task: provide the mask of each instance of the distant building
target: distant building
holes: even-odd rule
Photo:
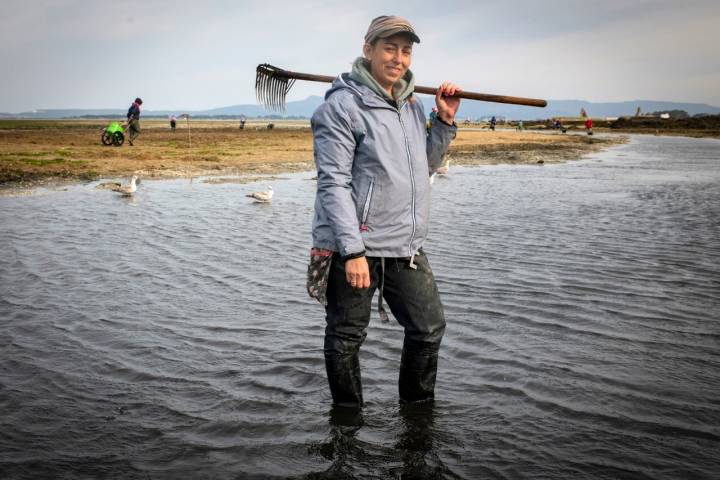
[[[656,111],[651,114],[653,117],[665,119],[680,119],[689,118],[688,113],[684,110],[674,109],[676,110]]]

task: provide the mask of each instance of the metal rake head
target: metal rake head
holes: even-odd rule
[[[285,71],[269,64],[259,64],[256,70],[256,82],[255,86],[257,99],[264,107],[271,111],[281,112],[285,110],[287,93],[293,86],[295,79],[288,76],[284,75]]]

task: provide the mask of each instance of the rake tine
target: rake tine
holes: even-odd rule
[[[279,104],[278,95],[279,82],[277,78],[271,77],[269,93],[270,96],[271,106],[273,110],[277,110]]]
[[[284,82],[281,78],[276,78],[276,87],[275,91],[276,95],[275,97],[276,101],[276,107],[279,109],[284,110],[285,104],[285,87]]]
[[[282,85],[280,80],[274,78],[273,81],[272,95],[273,101],[273,106],[276,111],[281,105],[281,93]]]
[[[256,98],[257,103],[262,103],[260,97],[260,87],[259,89],[260,82],[260,78],[261,76],[259,71],[257,71],[256,74],[255,88]]]
[[[265,102],[265,85],[267,77],[265,73],[258,67],[257,73],[256,80],[258,100],[264,104]]]
[[[263,86],[265,77],[262,72],[258,68],[256,76],[256,98],[258,103],[265,104],[264,97],[264,88]]]
[[[288,81],[286,79],[278,81],[278,92],[279,94],[277,99],[278,101],[278,105],[283,111],[285,110],[287,89]]]
[[[260,103],[264,103],[263,98],[263,91],[262,86],[264,77],[260,71],[261,70],[258,70],[256,76],[256,82],[255,86],[256,90],[256,98],[259,104]]]
[[[266,94],[271,110],[277,111],[277,103],[275,91],[277,87],[277,80],[273,77],[269,77],[268,81]]]
[[[269,106],[267,107],[271,109],[271,101],[269,92],[271,81],[272,83],[272,77],[266,74],[263,77],[262,87],[263,103]]]
[[[263,104],[269,104],[268,93],[267,94],[268,88],[268,84],[270,80],[271,79],[267,76],[263,76],[261,80],[261,92],[262,100]]]
[[[265,90],[266,99],[272,111],[275,107],[274,100],[272,90],[274,86],[275,81],[273,77],[268,77],[266,81]]]
[[[284,110],[285,101],[284,90],[284,83],[282,79],[276,77],[275,94],[276,108]]]
[[[270,110],[276,110],[275,101],[273,90],[275,87],[275,80],[273,77],[269,77],[266,86],[266,100],[268,103]]]
[[[285,93],[287,94],[290,90],[294,84],[296,80],[294,79],[289,79],[288,85]]]
[[[265,106],[266,105],[270,102],[268,102],[267,91],[267,87],[269,80],[268,76],[263,76],[261,80],[261,96],[262,102]]]

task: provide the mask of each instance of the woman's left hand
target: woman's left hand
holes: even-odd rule
[[[450,124],[454,122],[456,114],[460,104],[460,97],[453,97],[454,93],[463,91],[458,86],[450,82],[444,82],[438,89],[436,95],[436,105],[438,109],[438,117],[444,122]]]

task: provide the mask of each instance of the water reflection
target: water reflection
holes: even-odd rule
[[[359,409],[333,406],[328,414],[330,429],[328,439],[311,449],[312,453],[319,455],[331,462],[330,467],[321,474],[315,474],[306,478],[356,478],[351,473],[356,463],[364,457],[362,445],[357,438],[358,433],[364,424],[363,412]]]
[[[434,402],[423,402],[416,404],[404,404],[385,412],[375,412],[366,413],[357,409],[333,406],[328,414],[329,433],[327,440],[316,445],[311,452],[329,461],[330,465],[325,471],[306,478],[365,478],[369,475],[376,475],[386,468],[382,475],[389,478],[412,479],[442,478],[447,471],[440,460],[435,445],[435,432],[436,408]],[[383,424],[392,431],[397,432],[396,442],[383,446],[367,440],[377,426],[376,422]]]
[[[134,195],[123,195],[119,197],[127,204],[127,205],[135,207],[139,205],[139,203],[137,199]]]
[[[400,432],[396,446],[401,454],[403,462],[403,469],[399,478],[437,478],[441,473],[437,460],[437,454],[434,450],[434,441],[433,437],[436,413],[434,401],[427,401],[414,404],[402,404],[399,411],[400,425]]]

